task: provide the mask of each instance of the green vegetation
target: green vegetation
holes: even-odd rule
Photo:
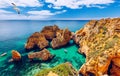
[[[109,40],[106,44],[105,49],[107,49],[112,48],[115,44],[116,43],[117,43],[119,39],[118,36],[115,35],[112,40]]]
[[[103,30],[106,32],[107,31],[107,27],[105,26],[103,26]]]
[[[91,50],[88,55],[88,59],[92,57],[95,57],[99,55],[104,51],[114,47],[116,43],[118,43],[120,39],[117,35],[115,35],[111,37],[107,38],[103,38],[101,33],[95,36],[99,36],[99,40],[96,42],[94,42],[98,39],[97,38],[93,41],[93,45],[92,43],[90,43],[92,46],[91,45],[92,49],[91,47],[92,52]]]
[[[59,75],[60,76],[77,76],[77,73],[75,69],[71,67],[68,63],[65,63],[61,64],[57,66],[56,66],[53,68],[45,69],[37,73],[35,76],[47,76],[47,74],[51,71]]]

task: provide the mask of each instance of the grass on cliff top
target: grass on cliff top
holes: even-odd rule
[[[99,39],[103,39],[104,40],[100,40],[95,43],[93,43],[92,42],[93,46],[92,50],[94,51],[91,51],[88,55],[88,59],[92,58],[90,57],[95,57],[99,55],[106,50],[110,51],[107,49],[113,48],[115,44],[119,42],[120,40],[120,39],[117,35],[113,35],[113,36],[107,38],[107,39],[103,37],[101,36],[103,35],[100,36],[98,35],[102,34],[100,32],[97,36],[98,36],[100,37],[99,38]],[[104,45],[105,44],[105,46],[101,46]],[[98,45],[96,46],[94,46],[94,45]],[[96,39],[93,41],[94,42]]]
[[[56,66],[53,68],[45,69],[41,71],[34,75],[37,76],[47,76],[50,71],[51,71],[59,75],[60,76],[74,76],[74,73],[77,73],[75,70],[66,63],[62,63],[64,64],[61,64],[57,66]]]

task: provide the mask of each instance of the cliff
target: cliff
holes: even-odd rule
[[[46,26],[42,29],[41,33],[43,33],[46,39],[53,40],[51,39],[55,38],[56,34],[56,31],[60,30],[58,26],[56,25],[52,26]]]
[[[62,46],[64,46],[70,41],[71,37],[71,32],[67,29],[63,29],[65,30],[58,30],[56,33],[56,38],[53,38],[52,42],[51,43],[52,47],[54,48],[58,48]]]
[[[37,32],[34,33],[29,37],[27,42],[25,46],[26,49],[29,50],[36,48],[42,49],[48,46],[48,42],[45,37],[44,34]]]
[[[90,76],[88,75],[97,76],[101,76],[105,74],[111,75],[114,76],[120,76],[120,18],[115,18],[111,19],[109,18],[107,19],[103,19],[96,21],[98,20],[92,20],[85,25],[82,29],[78,30],[75,34],[74,40],[80,47],[79,52],[83,54],[85,54],[86,58],[86,63],[83,64],[79,71],[80,74],[84,76]]]

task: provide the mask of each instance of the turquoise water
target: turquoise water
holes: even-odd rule
[[[24,46],[26,42],[28,37],[33,33],[37,31],[39,31],[46,25],[52,25],[56,24],[57,25],[61,28],[65,28],[66,27],[72,31],[74,32],[75,31],[80,29],[87,21],[78,21],[80,20],[74,21],[55,21],[57,20],[49,21],[33,21],[28,20],[24,21],[0,21],[0,54],[7,52],[7,55],[0,57],[0,76],[33,76],[35,73],[44,68],[48,68],[53,67],[61,63],[66,62],[71,62],[76,69],[79,69],[81,65],[85,62],[85,57],[77,52],[78,48],[79,47],[75,44],[74,44],[72,40],[70,42],[67,46],[57,49],[53,49],[50,47],[46,48],[51,52],[51,54],[57,55],[51,60],[46,62],[41,62],[43,61],[37,60],[32,62],[31,63],[27,57],[28,52],[25,51]],[[13,62],[11,63],[8,62],[8,61],[11,57],[11,50],[14,50],[12,49],[17,50],[21,53],[22,57],[22,61],[18,63]],[[64,49],[68,50],[67,51],[67,53],[64,52]]]

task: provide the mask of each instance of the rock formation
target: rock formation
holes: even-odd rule
[[[57,74],[52,72],[53,71],[50,71],[47,76],[59,76]]]
[[[69,62],[65,62],[67,63],[60,64],[52,68],[41,70],[43,71],[38,72],[35,76],[78,76],[77,72],[72,66]],[[52,74],[54,75],[51,75]]]
[[[37,48],[42,49],[48,46],[48,42],[45,37],[44,34],[37,32],[36,32],[29,37],[27,42],[25,46],[26,49],[29,50],[33,49],[37,47]]]
[[[20,61],[21,57],[20,53],[18,51],[14,50],[12,50],[12,57],[13,61]]]
[[[54,25],[55,26],[46,26],[42,29],[41,33],[43,33],[46,39],[48,39],[53,40],[51,39],[55,38],[56,34],[56,31],[60,30],[58,26]]]
[[[43,49],[42,51],[30,53],[28,54],[28,58],[31,60],[36,59],[40,59],[44,61],[51,59],[53,57],[47,49]]]
[[[116,18],[112,19],[108,18],[109,19],[103,19],[96,21],[98,20],[92,20],[85,25],[84,28],[83,28],[75,33],[76,34],[74,39],[77,44],[79,44],[80,47],[79,52],[85,54],[86,56],[86,63],[82,65],[82,66],[78,72],[84,76],[94,75],[95,76],[101,76],[105,74],[108,74],[114,76],[120,76],[120,18]],[[111,63],[112,67],[110,69],[110,65]]]
[[[70,41],[71,37],[71,32],[67,29],[63,29],[65,30],[58,30],[56,33],[56,38],[53,38],[52,42],[51,43],[52,47],[54,48],[58,48],[65,45]]]

